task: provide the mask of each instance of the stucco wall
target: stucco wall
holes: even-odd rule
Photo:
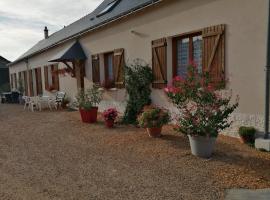
[[[240,98],[240,106],[234,115],[241,116],[248,116],[250,124],[254,124],[254,120],[252,116],[262,116],[264,109],[264,69],[266,57],[267,10],[267,1],[263,0],[250,1],[244,0],[168,0],[160,5],[145,10],[132,16],[107,26],[102,29],[88,34],[79,39],[88,57],[86,65],[86,77],[85,82],[86,86],[91,85],[91,54],[95,54],[107,52],[119,48],[124,48],[126,61],[127,63],[136,58],[142,58],[151,65],[151,41],[163,37],[167,37],[169,41],[168,50],[168,79],[172,80],[172,68],[170,43],[170,39],[176,35],[214,25],[222,24],[226,24],[226,75],[230,80],[228,89],[233,89],[234,95],[239,94]],[[106,92],[104,95],[104,100],[101,107],[104,108],[110,105],[117,106],[120,110],[124,110],[125,94],[125,90],[120,90],[113,92]],[[34,57],[29,60],[29,66],[32,68],[46,65],[48,60],[69,44],[65,44]],[[66,91],[72,97],[76,94],[76,80],[69,77],[60,78],[60,89]],[[165,96],[162,90],[153,90],[152,97],[154,103],[174,110],[174,109]],[[25,63],[19,63],[10,68],[10,73],[21,70],[25,70]],[[130,31],[134,31],[140,34],[134,34]],[[44,74],[42,70],[43,79],[44,81]],[[102,74],[104,71],[101,66]],[[100,78],[104,78],[103,74]]]

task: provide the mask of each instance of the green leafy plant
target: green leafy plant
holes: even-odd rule
[[[241,126],[238,131],[239,135],[242,139],[244,143],[254,143],[255,139],[256,129],[253,127],[249,127]]]
[[[76,97],[77,101],[75,102],[76,106],[85,110],[90,110],[94,107],[95,107],[100,103],[102,99],[102,95],[100,91],[98,86],[95,85],[91,88],[86,90],[80,90],[77,95]]]
[[[224,92],[217,90],[218,86],[215,84],[213,84],[209,78],[209,73],[205,72],[199,73],[197,67],[192,63],[188,68],[188,72],[185,78],[179,76],[174,78],[173,85],[164,89],[168,96],[177,107],[181,115],[176,119],[178,122],[178,126],[177,130],[183,134],[192,135],[206,136],[213,137],[217,137],[220,131],[230,127],[231,123],[228,118],[233,111],[237,108],[239,104],[237,99],[235,103],[231,103],[232,99],[232,94],[227,94]]]
[[[166,124],[168,124],[170,120],[170,116],[168,111],[164,109],[159,108],[149,106],[151,107],[145,107],[145,108],[141,115],[139,115],[138,120],[140,126],[144,128],[159,128]]]
[[[137,122],[137,116],[141,111],[145,105],[150,105],[151,103],[151,97],[150,99],[151,91],[150,84],[152,83],[153,79],[152,71],[150,67],[141,60],[137,58],[134,62],[125,68],[125,87],[127,91],[128,95],[128,100],[126,109],[123,118],[123,123],[130,124],[136,124]]]

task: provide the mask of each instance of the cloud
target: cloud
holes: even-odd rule
[[[103,0],[57,0],[59,1],[51,0],[9,0],[7,1],[0,1],[0,55],[10,60],[14,60],[34,45],[34,44],[43,39],[43,32],[44,26],[48,26],[51,34],[56,31],[84,16],[93,11]]]

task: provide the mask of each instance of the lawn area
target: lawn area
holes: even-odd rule
[[[133,127],[122,126],[112,129],[106,129],[102,122],[92,125],[81,123],[79,113],[66,111],[54,112],[47,111],[39,112],[33,112],[24,111],[22,106],[0,104],[0,199],[21,199],[34,200],[57,199],[66,200],[77,199],[81,200],[98,199],[122,200],[134,199],[147,200],[182,199],[186,200],[223,199],[225,190],[231,188],[270,188],[270,153],[260,152],[240,143],[237,139],[221,136],[218,139],[215,152],[212,158],[208,160],[198,158],[191,155],[187,138],[174,132],[169,126],[164,129],[162,138],[158,139],[149,138],[144,129],[140,129]]]

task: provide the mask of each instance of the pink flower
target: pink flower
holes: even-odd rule
[[[185,80],[180,76],[176,76],[175,78],[174,76],[174,81],[179,82],[181,82]]]
[[[167,94],[168,93],[176,94],[181,92],[180,88],[175,87],[171,86],[166,87],[164,90]]]
[[[198,66],[196,62],[192,60],[192,61],[189,62],[189,65],[195,68],[197,68],[197,66]]]

